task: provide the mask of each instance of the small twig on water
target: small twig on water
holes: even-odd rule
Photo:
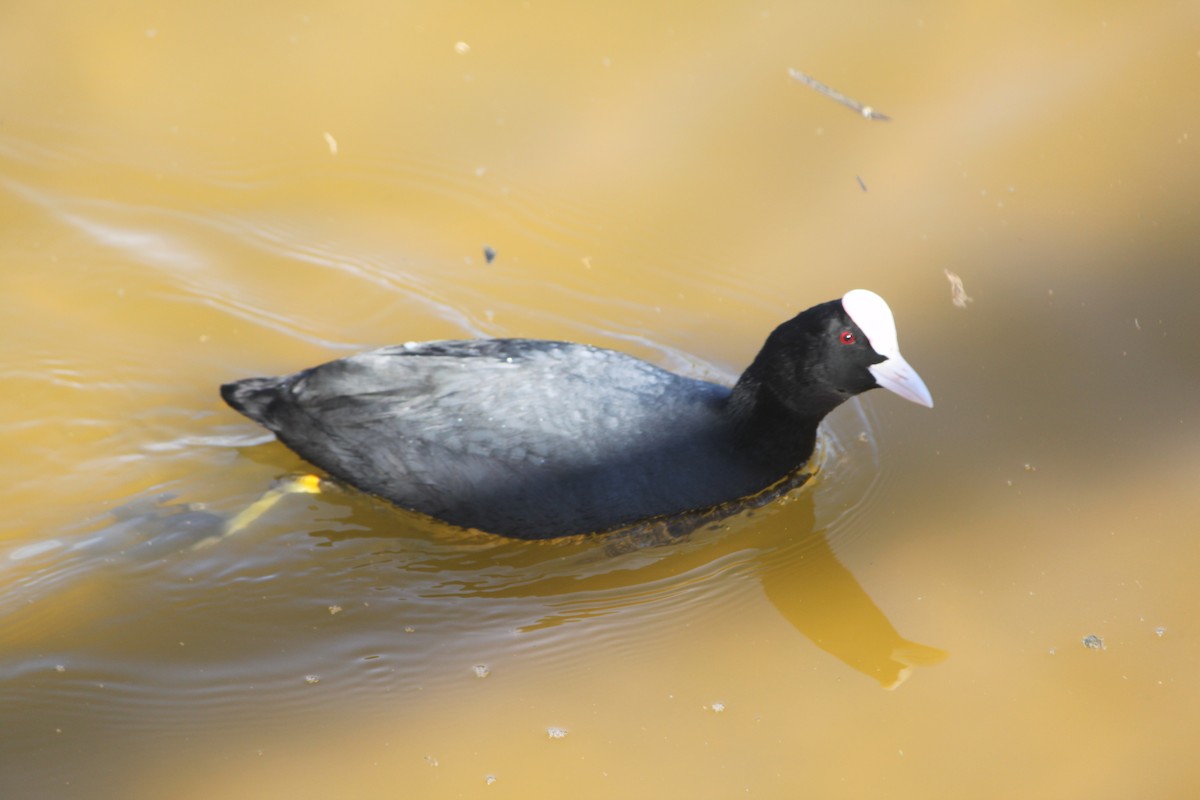
[[[823,94],[855,111],[865,118],[871,120],[888,121],[890,117],[839,92],[794,68],[789,68],[788,73],[790,77]]]

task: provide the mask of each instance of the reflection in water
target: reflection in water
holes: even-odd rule
[[[860,672],[877,680],[885,688],[895,688],[909,677],[914,666],[930,666],[941,662],[948,655],[945,651],[906,640],[899,634],[846,567],[837,560],[822,530],[815,529],[812,492],[802,492],[790,509],[790,527],[800,530],[779,559],[777,554],[761,559],[759,574],[768,599],[792,625],[818,646]]]
[[[352,490],[343,493],[333,482],[306,477],[281,479],[259,500],[232,517],[223,528],[225,536],[269,523],[270,510],[293,493],[320,494],[323,519],[339,521],[335,529],[309,532],[332,543],[386,538],[390,563],[405,574],[395,585],[421,600],[444,605],[449,601],[482,600],[493,614],[516,615],[511,628],[525,635],[613,615],[636,606],[663,615],[717,601],[730,586],[721,576],[746,576],[760,583],[769,601],[795,628],[822,649],[889,689],[909,678],[913,667],[941,663],[947,653],[903,638],[833,552],[826,530],[817,526],[814,500],[819,493],[832,502],[843,487],[863,488],[854,478],[870,462],[871,446],[849,457],[844,436],[826,431],[814,460],[817,476],[795,475],[785,485],[746,501],[737,515],[638,527],[601,537],[578,536],[559,540],[523,542],[460,529],[402,511]],[[210,515],[182,506],[161,506],[156,513],[145,502],[117,511],[118,523],[141,519],[149,540],[129,553],[160,555],[175,545],[207,548],[217,541]],[[868,487],[832,523],[842,526],[871,495]],[[859,403],[852,404],[864,437],[873,425]],[[570,634],[559,639],[567,649],[574,644]],[[252,448],[259,456],[280,447]]]
[[[916,666],[933,666],[948,657],[946,651],[904,639],[832,551],[824,530],[816,527],[813,491],[808,487],[795,490],[769,507],[715,523],[668,544],[627,551],[624,543],[616,554],[602,540],[579,538],[561,542],[517,542],[479,534],[481,546],[425,554],[420,565],[409,563],[406,570],[437,574],[438,580],[420,590],[424,599],[537,600],[538,615],[515,626],[526,634],[611,615],[628,608],[651,605],[661,615],[685,605],[710,602],[729,584],[717,578],[727,574],[751,576],[759,582],[773,606],[801,633],[823,650],[891,690],[906,680]],[[339,534],[323,533],[334,540],[377,534],[355,531]],[[445,526],[428,523],[446,536]]]

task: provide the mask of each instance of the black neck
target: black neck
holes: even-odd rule
[[[735,386],[727,402],[727,412],[734,428],[739,448],[744,456],[761,468],[770,472],[773,478],[779,478],[800,466],[810,457],[815,445],[817,427],[827,411],[808,413],[793,408],[749,369]]]

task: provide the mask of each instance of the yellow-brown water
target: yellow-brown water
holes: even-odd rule
[[[1200,12],[1194,3],[910,4],[177,3],[10,4],[0,11],[0,418],[4,523],[0,533],[0,796],[6,798],[877,797],[1183,798],[1200,791],[1198,682],[1200,398]],[[700,376],[736,374],[776,322],[858,285],[880,291],[896,310],[903,350],[935,394],[932,411],[875,392],[833,416],[820,479],[788,500],[677,545],[604,558],[600,542],[533,545],[448,533],[351,493],[289,496],[237,535],[194,549],[205,527],[242,510],[300,462],[218,401],[216,385],[233,378],[289,371],[374,345],[446,337],[517,335],[592,341]],[[794,66],[892,117],[871,122],[787,77]],[[955,308],[944,270],[959,274],[973,303]]]

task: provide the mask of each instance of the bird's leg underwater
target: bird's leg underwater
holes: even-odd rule
[[[289,495],[305,493],[310,494],[320,494],[326,481],[316,475],[308,474],[287,476],[275,481],[271,488],[258,499],[228,520],[219,536],[198,542],[195,547],[206,547],[226,537],[239,533],[276,505],[280,500]]]

